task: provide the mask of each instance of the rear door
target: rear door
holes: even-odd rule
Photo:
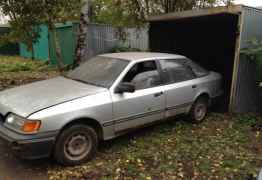
[[[188,112],[192,104],[193,104],[194,98],[196,94],[197,84],[195,79],[196,77],[194,73],[190,68],[179,62],[175,60],[160,60],[159,62],[161,69],[161,74],[164,80],[164,87],[163,85],[164,92],[166,99],[166,112],[165,117],[170,117],[179,114]]]

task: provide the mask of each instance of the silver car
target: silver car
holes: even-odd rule
[[[99,140],[108,140],[140,127],[181,114],[188,114],[191,120],[196,123],[201,122],[206,116],[208,107],[212,99],[222,95],[221,78],[219,74],[205,70],[184,56],[158,53],[116,53],[102,55],[92,58],[66,75],[55,78],[26,85],[0,92],[0,136],[2,140],[6,141],[12,150],[22,158],[31,159],[46,157],[53,155],[58,162],[65,165],[76,165],[84,162],[93,157],[97,150]]]

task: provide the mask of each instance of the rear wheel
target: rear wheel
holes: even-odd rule
[[[199,123],[203,122],[203,121],[205,118],[207,114],[208,110],[208,98],[206,97],[201,97],[196,100],[196,101],[193,105],[190,111],[190,118],[193,123]]]
[[[96,154],[98,143],[98,138],[97,134],[94,129],[88,126],[84,125],[75,125],[66,129],[62,132],[58,138],[56,143],[54,152],[54,156],[58,163],[63,164],[61,165],[71,166],[78,165],[88,161],[89,160]]]

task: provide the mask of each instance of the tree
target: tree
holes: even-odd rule
[[[0,24],[5,24],[7,20],[7,17],[1,12],[1,8],[0,11]]]
[[[26,44],[29,49],[33,50],[33,45],[38,39],[40,30],[39,25],[43,24],[47,24],[50,32],[53,38],[53,42],[55,49],[58,68],[61,70],[64,68],[63,59],[62,61],[61,51],[58,38],[56,32],[55,24],[59,22],[64,22],[67,20],[78,19],[79,15],[79,10],[81,6],[81,0],[0,0],[0,9],[2,9],[4,14],[10,17],[10,23],[12,31],[8,36],[8,38],[18,42],[22,42]]]
[[[77,43],[75,51],[75,58],[73,66],[75,67],[79,65],[83,59],[88,50],[87,45],[87,40],[88,26],[87,26],[90,20],[89,17],[89,2],[90,1],[86,0],[85,1],[81,10],[79,25]]]
[[[74,17],[79,17],[79,12],[78,14],[75,10],[81,9],[80,8],[81,4],[81,0],[42,0],[38,0],[38,4],[41,1],[42,6],[44,10],[40,13],[42,17],[41,20],[43,23],[48,25],[48,27],[49,31],[53,38],[53,43],[56,55],[57,63],[58,67],[61,71],[65,66],[63,62],[61,50],[56,30],[55,23],[60,22],[64,22],[69,19],[76,18]]]
[[[93,14],[92,21],[103,23],[109,23],[118,26],[138,26],[143,25],[146,19],[151,15],[167,13],[200,8],[211,7],[219,5],[230,5],[232,2],[232,0],[127,0],[96,0],[92,5]]]
[[[34,58],[33,44],[37,41],[37,40],[39,36],[39,30],[38,25],[40,24],[38,19],[41,17],[37,14],[37,12],[42,10],[38,3],[34,6],[25,6],[26,2],[26,0],[21,0],[17,1],[13,0],[0,0],[0,8],[5,16],[8,16],[10,19],[9,23],[10,23],[12,31],[8,34],[1,37],[1,41],[21,42],[26,44],[29,50],[31,50]]]
[[[64,22],[67,20],[79,20],[80,15],[80,21],[75,61],[74,65],[78,65],[84,56],[86,48],[87,24],[89,20],[88,14],[91,14],[90,21],[101,23],[112,24],[121,27],[140,26],[144,25],[146,18],[151,15],[198,8],[214,6],[218,4],[228,5],[232,0],[93,0],[91,4],[88,0],[0,0],[0,10],[3,10],[4,15],[10,17],[10,23],[12,27],[12,31],[9,35],[1,38],[11,39],[13,41],[22,42],[26,44],[29,49],[33,51],[33,45],[38,39],[40,30],[38,27],[42,24],[47,24],[50,33],[51,33],[53,42],[55,49],[58,68],[62,70],[64,66],[61,54],[61,50],[56,32],[55,23],[60,22]],[[82,6],[82,12],[80,10]]]

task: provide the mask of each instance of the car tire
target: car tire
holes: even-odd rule
[[[66,166],[73,166],[78,165],[84,163],[88,161],[95,156],[96,152],[97,152],[98,142],[98,136],[96,132],[93,128],[86,125],[74,125],[64,130],[59,136],[56,142],[54,152],[54,157],[58,163],[59,163]]]
[[[208,112],[208,101],[209,101],[207,97],[199,97],[194,103],[191,108],[189,116],[190,116],[190,119],[192,123],[194,123],[198,124],[202,122],[205,118]]]

